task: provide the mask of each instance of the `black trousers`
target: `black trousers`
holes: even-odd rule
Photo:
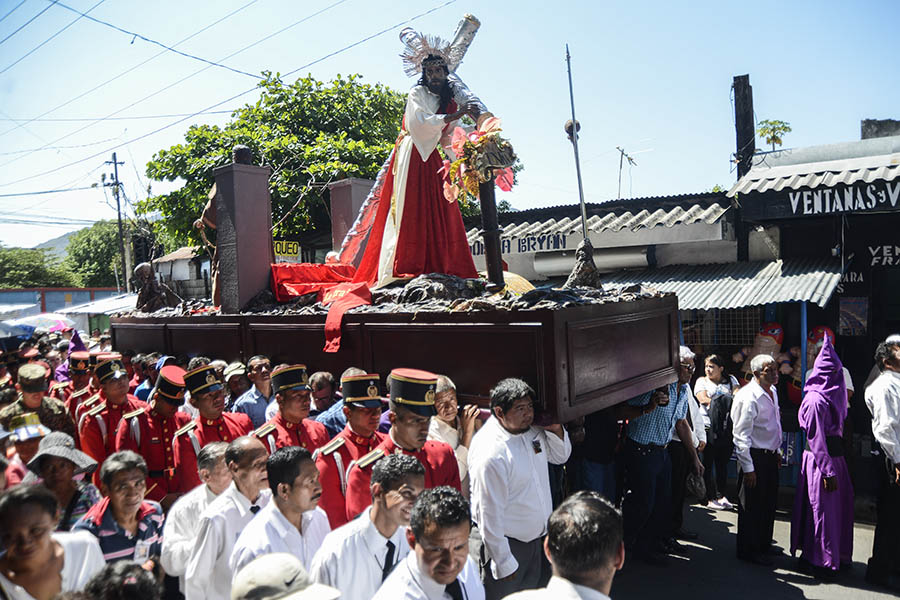
[[[780,458],[778,454],[756,449],[750,450],[756,476],[756,485],[752,488],[747,488],[744,484],[744,473],[739,470],[738,479],[738,512],[737,555],[741,558],[748,558],[762,554],[769,548],[773,535],[778,493],[778,470]]]
[[[894,481],[893,466],[888,463],[887,467],[888,475],[882,479],[877,502],[877,519],[874,537],[872,555],[868,562],[867,575],[877,577],[888,576],[894,574],[900,574],[900,487]]]
[[[728,468],[728,464],[733,451],[733,444],[730,440],[723,442],[718,441],[706,446],[703,452],[703,463],[705,468],[704,479],[707,491],[707,500],[715,500],[726,495]]]
[[[684,503],[686,498],[686,481],[689,470],[689,454],[683,443],[679,441],[674,441],[669,444],[667,449],[670,455],[672,469],[671,519],[669,535],[674,537],[677,531],[682,528],[683,522]]]

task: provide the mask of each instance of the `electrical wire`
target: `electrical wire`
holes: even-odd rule
[[[139,63],[123,71],[101,83],[85,91],[42,113],[33,119],[25,120],[14,127],[5,131],[0,132],[0,136],[6,135],[31,122],[54,112],[74,102],[120,78],[166,53],[165,49]],[[247,8],[259,0],[250,0],[250,1],[210,24],[202,28],[179,41],[173,46],[177,46],[187,41],[224,21]]]
[[[82,16],[77,17],[69,23],[36,46],[19,58],[1,70],[0,71],[0,75],[6,72],[20,62],[48,43],[84,17],[91,18],[85,13],[78,13]],[[90,12],[106,1],[107,0],[99,0],[98,2],[89,8],[87,12]],[[56,0],[50,0],[52,5],[57,4]]]
[[[42,15],[49,10],[52,6],[52,4],[46,7],[38,13],[0,41],[0,46],[16,34]]]
[[[26,192],[7,194],[0,194],[0,198],[19,197],[39,195],[74,191],[92,189],[96,187],[95,185],[89,186],[57,189]]]
[[[118,139],[118,136],[84,144],[63,146],[50,146],[39,148],[6,152],[0,152],[0,156],[11,155],[29,152],[34,152],[50,150],[59,150],[74,149],[93,146],[112,141]]]
[[[372,35],[304,65],[286,74],[288,76],[318,63],[380,35],[408,24],[456,2],[456,0],[448,0],[440,5]],[[126,141],[126,145],[149,137],[205,112],[212,110],[237,99],[256,90],[256,85],[196,112]],[[118,147],[117,145],[87,157],[38,173],[12,181],[4,183],[0,183],[0,187],[5,187],[51,174],[72,166],[95,158],[108,153]]]
[[[22,119],[10,118],[0,118],[0,122],[16,122],[25,124],[35,122],[80,122],[97,121],[103,119],[103,117],[65,118],[49,118],[45,119],[41,118]],[[150,115],[143,115],[127,117],[108,117],[104,120],[114,121],[123,120],[141,120],[158,119],[188,116],[196,113],[176,113],[172,114]],[[210,111],[200,114],[229,114],[234,111],[226,110],[220,111]]]
[[[106,120],[108,118],[135,106],[205,71],[212,67],[208,65],[149,94],[119,109],[100,119],[53,140],[50,144],[54,144]],[[308,20],[347,1],[348,0],[337,0],[337,1],[299,20],[294,23],[256,41],[224,57],[220,61],[226,60],[266,40]],[[6,166],[27,156],[27,154],[0,164],[0,168]],[[247,92],[255,90],[257,85]]]
[[[16,10],[24,4],[27,0],[23,0],[20,2],[14,7],[1,17],[0,18],[0,23],[4,20],[9,16]]]
[[[132,42],[137,39],[156,45],[169,51],[188,58],[221,68],[256,79],[258,75],[230,67],[229,66],[178,50],[163,43],[147,37],[141,34],[130,31],[110,23],[90,16],[60,2],[56,1],[54,4],[80,15],[94,22],[108,27],[132,37]]]

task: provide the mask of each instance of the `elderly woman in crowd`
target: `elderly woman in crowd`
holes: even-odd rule
[[[477,405],[469,405],[459,412],[455,385],[451,379],[445,375],[439,375],[436,388],[435,403],[436,416],[430,421],[427,439],[447,443],[453,448],[458,462],[462,491],[465,497],[469,498],[469,485],[467,459],[469,447],[476,429],[481,427],[478,421],[479,410]]]
[[[55,532],[58,507],[56,496],[42,485],[22,485],[0,496],[0,542],[6,551],[0,558],[0,597],[16,600],[49,600],[62,592],[81,590],[94,574],[104,567],[103,557],[96,538],[84,532],[66,533]]]
[[[42,479],[44,484],[56,497],[62,512],[56,531],[69,531],[81,517],[85,515],[92,506],[102,499],[98,489],[86,479],[76,479],[77,475],[93,473],[97,466],[96,462],[84,453],[76,449],[73,438],[64,432],[53,432],[41,439],[38,451],[28,464],[28,468],[38,477]]]
[[[142,565],[146,570],[153,570],[159,562],[164,515],[160,505],[156,502],[144,500],[148,471],[145,460],[134,452],[126,450],[114,453],[105,460],[100,469],[100,477],[104,498],[90,509],[73,528],[87,530],[98,538],[105,561],[130,560]]]

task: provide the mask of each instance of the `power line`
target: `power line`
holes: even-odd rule
[[[90,16],[64,4],[58,1],[54,4],[71,11],[99,24],[103,25],[125,34],[132,36],[132,44],[135,38],[158,46],[176,54],[214,66],[257,79],[258,75],[237,69],[178,50],[163,43],[152,39],[135,32],[130,31],[105,21]]]
[[[307,68],[367,41],[395,29],[399,28],[456,2],[456,0],[448,0],[442,4],[385,29],[315,60],[289,72],[285,77]],[[210,111],[256,90],[256,85],[252,88],[248,89],[198,111],[146,133],[125,141],[124,144],[130,144],[149,137],[205,112]],[[51,174],[74,165],[90,160],[107,153],[118,147],[117,145],[84,158],[56,167],[52,169],[9,182],[0,183],[0,187],[5,187]]]
[[[35,152],[49,150],[61,150],[82,148],[97,145],[118,139],[118,137],[115,137],[84,144],[61,146],[50,146],[39,148],[6,152],[0,152],[0,156],[11,155],[31,152]]]
[[[4,43],[39,17],[49,10],[52,6],[52,4],[46,7],[11,33],[0,41],[0,45]]]
[[[85,13],[78,13],[82,16],[79,16],[58,31],[16,60],[0,71],[0,75],[6,72],[20,62],[48,43],[63,32],[73,25],[83,17],[91,18]],[[92,11],[98,6],[107,0],[99,0],[98,2],[88,9],[88,12]],[[57,4],[56,0],[50,0],[51,4]]]
[[[104,117],[75,130],[52,141],[50,144],[54,144],[86,129],[115,115],[149,99],[197,75],[211,67],[208,65],[135,101],[130,104],[115,111]],[[299,20],[292,24],[262,38],[236,51],[221,59],[223,61],[245,51],[266,40],[308,20],[347,1],[348,0],[337,0],[337,1]],[[29,155],[27,154],[0,164],[0,167],[8,165],[21,159]],[[250,91],[256,89],[255,85]]]
[[[0,136],[6,135],[31,122],[54,112],[107,85],[112,82],[144,65],[167,52],[164,50],[154,55],[97,85],[44,112],[34,119],[25,120],[14,127],[0,133]],[[250,1],[226,15],[177,42],[174,46],[178,46],[240,12],[258,1],[259,0],[250,0]]]
[[[4,15],[0,18],[0,23],[4,20],[9,16],[16,10],[24,4],[27,0],[22,0],[22,1],[10,10]]]
[[[97,187],[95,183],[95,185],[79,187],[57,189],[27,192],[8,194],[0,194],[0,198],[18,197],[40,195],[66,192],[90,189],[93,189]]]
[[[49,118],[45,119],[41,118],[20,119],[14,118],[0,118],[0,121],[23,123],[42,122],[85,122],[103,120],[113,121],[124,120],[144,120],[170,118],[188,116],[196,113],[174,113],[172,114],[150,115],[144,115],[125,117],[109,117],[105,118],[101,117],[67,118]],[[228,114],[233,111],[228,110],[220,111],[208,111],[200,114]]]

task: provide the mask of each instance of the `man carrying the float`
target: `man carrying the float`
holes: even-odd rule
[[[410,92],[400,133],[379,190],[379,181],[344,243],[340,262],[355,263],[364,233],[369,230],[368,241],[354,280],[367,283],[375,289],[395,281],[433,272],[450,274],[465,278],[477,278],[460,211],[456,203],[447,201],[443,191],[442,158],[437,146],[441,145],[450,160],[455,158],[450,147],[450,139],[459,119],[467,114],[479,122],[490,115],[481,101],[471,92],[453,71],[466,49],[465,45],[443,43],[439,38],[425,37],[407,28],[400,35],[407,48],[402,55],[407,75],[422,75]]]

